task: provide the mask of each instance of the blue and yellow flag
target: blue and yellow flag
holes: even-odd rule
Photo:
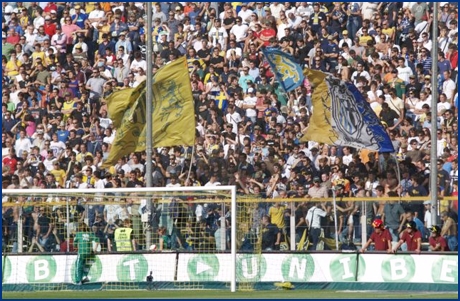
[[[301,142],[312,141],[333,145],[354,147],[360,149],[366,149],[383,152],[394,152],[395,150],[389,137],[376,115],[361,94],[353,84],[347,83],[326,73],[306,68],[305,74],[314,87],[312,98],[313,106],[313,113],[305,135],[301,138]]]
[[[195,141],[195,126],[194,107],[190,81],[185,57],[182,57],[159,69],[153,78],[153,100],[152,129],[153,147],[167,147],[183,145],[192,146]],[[117,163],[118,159],[133,152],[138,152],[146,150],[146,125],[148,117],[146,111],[146,81],[144,81],[134,89],[127,89],[113,93],[107,100],[108,113],[116,129],[116,135],[108,157],[103,163],[102,167],[106,168]]]
[[[282,87],[286,92],[290,92],[298,87],[302,84],[304,80],[304,75],[301,66],[295,62],[295,58],[289,54],[284,52],[277,48],[271,48],[267,47],[262,50],[264,55],[268,62],[276,78]]]

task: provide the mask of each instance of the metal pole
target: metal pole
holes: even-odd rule
[[[66,238],[66,244],[67,252],[69,252],[70,244],[70,218],[69,197],[67,197],[66,200],[66,221],[67,225]]]
[[[296,227],[295,218],[296,204],[293,202],[291,202],[290,206],[291,210],[290,221],[290,250],[292,251],[296,250],[296,236],[295,231],[296,233],[295,225]]]
[[[335,236],[335,241],[336,249],[338,252],[339,248],[338,240],[339,232],[338,234],[337,216],[336,198],[336,192],[334,187],[332,190],[333,196],[333,200],[334,214],[334,218]]]
[[[366,216],[367,208],[367,202],[363,201],[362,202],[362,206],[363,210],[362,210],[360,219],[361,225],[361,242],[363,246],[367,241],[367,220]]]
[[[18,253],[22,253],[23,251],[23,210],[22,206],[19,206],[18,213],[18,219],[17,224],[18,228],[17,235],[17,239]]]
[[[152,52],[153,47],[152,38],[152,2],[147,2],[147,30],[146,35],[147,46],[146,53],[147,73],[148,75],[146,79],[146,112],[147,116],[146,131],[146,179],[146,187],[152,187],[152,139],[152,127],[153,103],[152,87],[153,89]],[[151,243],[152,227],[150,224],[150,217],[149,222],[146,231],[146,248],[150,247]],[[151,217],[152,202],[150,197],[148,198],[146,206],[148,211]]]
[[[435,214],[437,205],[437,134],[437,108],[438,92],[437,88],[438,84],[438,46],[437,42],[438,32],[438,3],[434,2],[433,18],[431,39],[433,43],[432,56],[432,75],[431,79],[432,93],[431,110],[432,114],[431,131],[431,139],[430,164],[431,168],[430,173],[430,187],[432,211],[431,219],[433,225],[437,225],[437,214]]]
[[[236,196],[236,186],[232,186],[231,189],[231,256],[232,260],[231,269],[231,292],[236,292],[236,259],[237,261],[236,250],[237,241],[236,228],[237,222],[236,217],[237,213]]]

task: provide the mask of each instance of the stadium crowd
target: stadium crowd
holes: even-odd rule
[[[442,2],[438,16],[433,16],[433,2],[345,2],[323,3],[299,2],[161,2],[153,5],[153,71],[181,56],[187,56],[196,115],[196,143],[193,148],[183,146],[154,148],[152,178],[154,187],[237,185],[239,195],[262,199],[330,197],[334,188],[338,198],[338,234],[343,242],[361,240],[360,215],[365,212],[370,237],[374,219],[382,219],[394,242],[415,222],[423,241],[429,241],[429,228],[447,240],[446,249],[457,250],[457,201],[440,201],[441,220],[437,229],[431,222],[431,204],[423,202],[391,202],[378,200],[386,196],[456,196],[458,187],[458,102],[457,85],[458,63],[458,8],[456,2]],[[107,113],[106,98],[115,91],[135,87],[146,79],[146,4],[138,2],[2,2],[2,188],[17,189],[145,187],[146,153],[142,152],[120,158],[117,164],[107,169],[99,168],[111,149],[117,131]],[[277,47],[292,55],[302,67],[329,72],[357,87],[386,128],[396,151],[392,154],[300,141],[312,114],[312,87],[307,78],[296,90],[285,93],[262,54],[262,47]],[[313,206],[300,200],[294,214],[281,202],[263,202],[252,207],[253,225],[247,225],[248,236],[263,224],[263,250],[279,249],[289,225],[285,218],[295,214],[297,241],[307,227],[314,250],[321,236],[334,237],[331,203],[319,202]],[[144,207],[127,200],[124,204],[94,206],[88,213],[82,205],[73,207],[70,214],[77,220],[87,218],[89,226],[106,241],[118,226],[135,227],[141,235],[140,217]],[[59,243],[65,236],[56,226],[67,212],[42,205],[24,210],[25,240],[30,250],[50,251],[50,237]],[[219,208],[191,203],[189,210],[194,219],[184,221],[177,233],[169,228],[169,237],[161,227],[161,237],[165,245],[194,249],[180,237],[190,235],[192,224],[209,238],[218,233]],[[2,206],[3,237],[15,242],[19,214],[16,207]],[[432,53],[436,46],[438,50],[438,76],[435,87],[431,85]],[[437,136],[437,167],[429,164],[431,135]],[[429,173],[437,170],[438,191],[429,191]],[[375,198],[376,202],[342,202],[343,196]],[[438,38],[431,37],[433,17],[439,20]],[[430,107],[434,88],[439,94],[436,107]],[[438,123],[437,133],[431,133],[431,122]],[[141,244],[132,249],[147,248]]]

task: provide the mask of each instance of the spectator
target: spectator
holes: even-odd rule
[[[360,252],[365,252],[370,246],[373,241],[374,243],[374,251],[384,251],[391,252],[392,248],[392,244],[391,243],[392,239],[390,234],[388,230],[384,228],[384,224],[381,219],[377,219],[373,221],[372,226],[374,230],[371,235],[367,242],[364,244],[360,250]]]
[[[412,252],[414,252],[418,254],[421,252],[421,235],[419,231],[418,231],[416,227],[416,223],[413,221],[411,221],[406,224],[406,231],[403,232],[397,244],[393,247],[392,252],[396,253],[400,246],[404,243],[406,243],[407,247],[407,251]]]
[[[279,248],[281,236],[281,233],[279,229],[276,225],[271,223],[270,217],[266,215],[262,216],[262,250],[269,251],[280,249]]]
[[[440,235],[441,231],[440,227],[436,225],[434,225],[428,230],[432,233],[431,234],[429,238],[429,246],[428,250],[431,251],[448,251],[448,247],[445,238]]]

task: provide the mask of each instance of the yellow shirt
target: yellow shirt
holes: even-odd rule
[[[42,61],[44,66],[48,66],[46,64],[45,57],[45,53],[43,51],[37,52],[34,51],[31,56],[32,58],[32,67],[36,66],[36,58],[40,58]]]
[[[7,70],[11,70],[6,74],[11,77],[11,76],[15,76],[19,74],[18,69],[19,71],[19,67],[23,64],[18,60],[17,59],[15,63],[10,60],[10,61],[7,62],[6,67]],[[14,66],[16,65],[18,70],[14,70]]]
[[[88,177],[87,175],[83,175],[82,179],[82,183],[88,183],[88,184],[92,185],[94,187],[95,183],[95,179],[94,176],[91,176],[90,181],[89,179],[89,183],[88,182]]]
[[[54,169],[49,172],[52,174],[53,174],[56,180],[62,188],[63,186],[64,188],[64,180],[66,173],[64,170],[60,169]]]
[[[63,104],[61,109],[62,111],[72,109],[74,107],[75,101],[76,100],[71,100],[71,102],[67,102],[66,100]],[[64,116],[67,117],[64,121],[66,121],[66,119],[70,116],[71,112],[67,112],[69,113],[64,113]]]
[[[103,41],[102,36],[105,32],[105,34],[109,34],[110,32],[110,25],[106,25],[104,26],[98,27],[98,31],[99,35],[98,36],[98,41],[97,41],[100,45]]]
[[[386,35],[391,38],[393,35],[395,31],[395,28],[393,27],[389,28],[391,27],[384,29],[382,29],[382,33]]]
[[[86,2],[85,5],[85,10],[86,14],[88,14],[94,10],[95,9],[95,5],[93,3],[95,2]]]
[[[369,36],[363,36],[359,37],[359,43],[362,47],[363,46],[367,45],[367,42],[370,40],[372,40],[372,36],[368,35]]]
[[[279,207],[272,206],[269,210],[269,214],[271,221],[271,223],[275,224],[278,228],[282,228],[285,226],[284,219],[285,206],[281,206]]]

